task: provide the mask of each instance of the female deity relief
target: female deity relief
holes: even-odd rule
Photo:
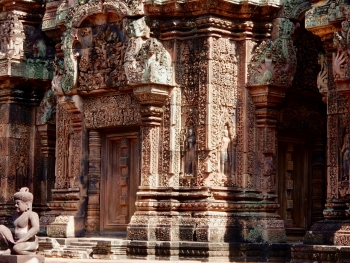
[[[232,173],[233,163],[233,152],[232,141],[229,135],[229,132],[227,126],[225,126],[219,148],[219,161],[220,159],[219,166],[219,172],[220,174],[230,178]]]
[[[182,140],[181,144],[182,156],[183,159],[182,164],[182,170],[184,175],[194,177],[196,174],[197,165],[196,160],[196,138],[195,134],[194,129],[192,126],[188,126],[190,127],[187,127],[187,134],[185,129],[183,129],[182,134]]]

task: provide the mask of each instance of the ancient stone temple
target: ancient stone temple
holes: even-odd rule
[[[16,1],[0,0],[0,223],[11,226],[13,194],[23,187],[28,187],[34,195],[33,210],[40,215],[40,252],[47,256],[110,258],[119,257],[158,259],[193,259],[245,261],[304,262],[322,260],[338,262],[349,257],[350,233],[349,209],[350,197],[350,49],[349,45],[350,5],[346,0],[313,1],[303,0],[236,1],[222,0],[78,0],[22,0]],[[292,246],[291,241],[301,243]]]

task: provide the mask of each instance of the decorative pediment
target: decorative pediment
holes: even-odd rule
[[[304,17],[305,12],[311,8],[311,2],[306,0],[285,0],[287,1],[283,1],[283,11],[284,17],[291,19],[300,20]]]

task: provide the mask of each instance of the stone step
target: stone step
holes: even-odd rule
[[[63,251],[60,249],[51,249],[49,250],[44,250],[39,252],[39,254],[43,255],[44,257],[51,258],[61,258],[63,254]]]
[[[112,260],[121,259],[125,259],[126,257],[126,253],[127,241],[125,240],[100,240],[102,241],[98,241],[98,243],[93,249],[92,257],[95,259],[114,259]]]
[[[92,247],[96,246],[98,242],[72,242],[68,245],[66,246],[68,247]]]
[[[86,250],[81,251],[83,250],[70,249],[64,248],[66,249],[63,249],[62,257],[66,258],[79,259],[86,259],[90,258],[90,255],[92,251],[92,248],[90,251]]]
[[[126,251],[127,241],[122,239],[104,238],[88,239],[90,238],[66,239],[60,239],[56,241],[54,238],[43,238],[40,243],[43,247],[41,248],[39,253],[44,256],[48,258],[60,258],[83,259],[87,259],[91,258],[98,259],[126,259]]]

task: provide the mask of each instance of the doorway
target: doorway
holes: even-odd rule
[[[280,215],[284,221],[287,232],[294,232],[296,235],[299,231],[302,236],[308,227],[308,222],[310,208],[309,203],[310,198],[308,189],[310,185],[309,182],[309,174],[308,170],[309,164],[309,157],[307,143],[303,140],[293,140],[290,138],[279,139],[278,146],[278,157],[279,191]]]
[[[100,220],[101,224],[100,229],[100,235],[113,235],[113,233],[124,232],[135,210],[136,193],[140,182],[139,161],[139,132],[133,132],[121,133],[119,132],[107,132],[102,137],[101,162],[102,165],[100,206],[101,208]]]

